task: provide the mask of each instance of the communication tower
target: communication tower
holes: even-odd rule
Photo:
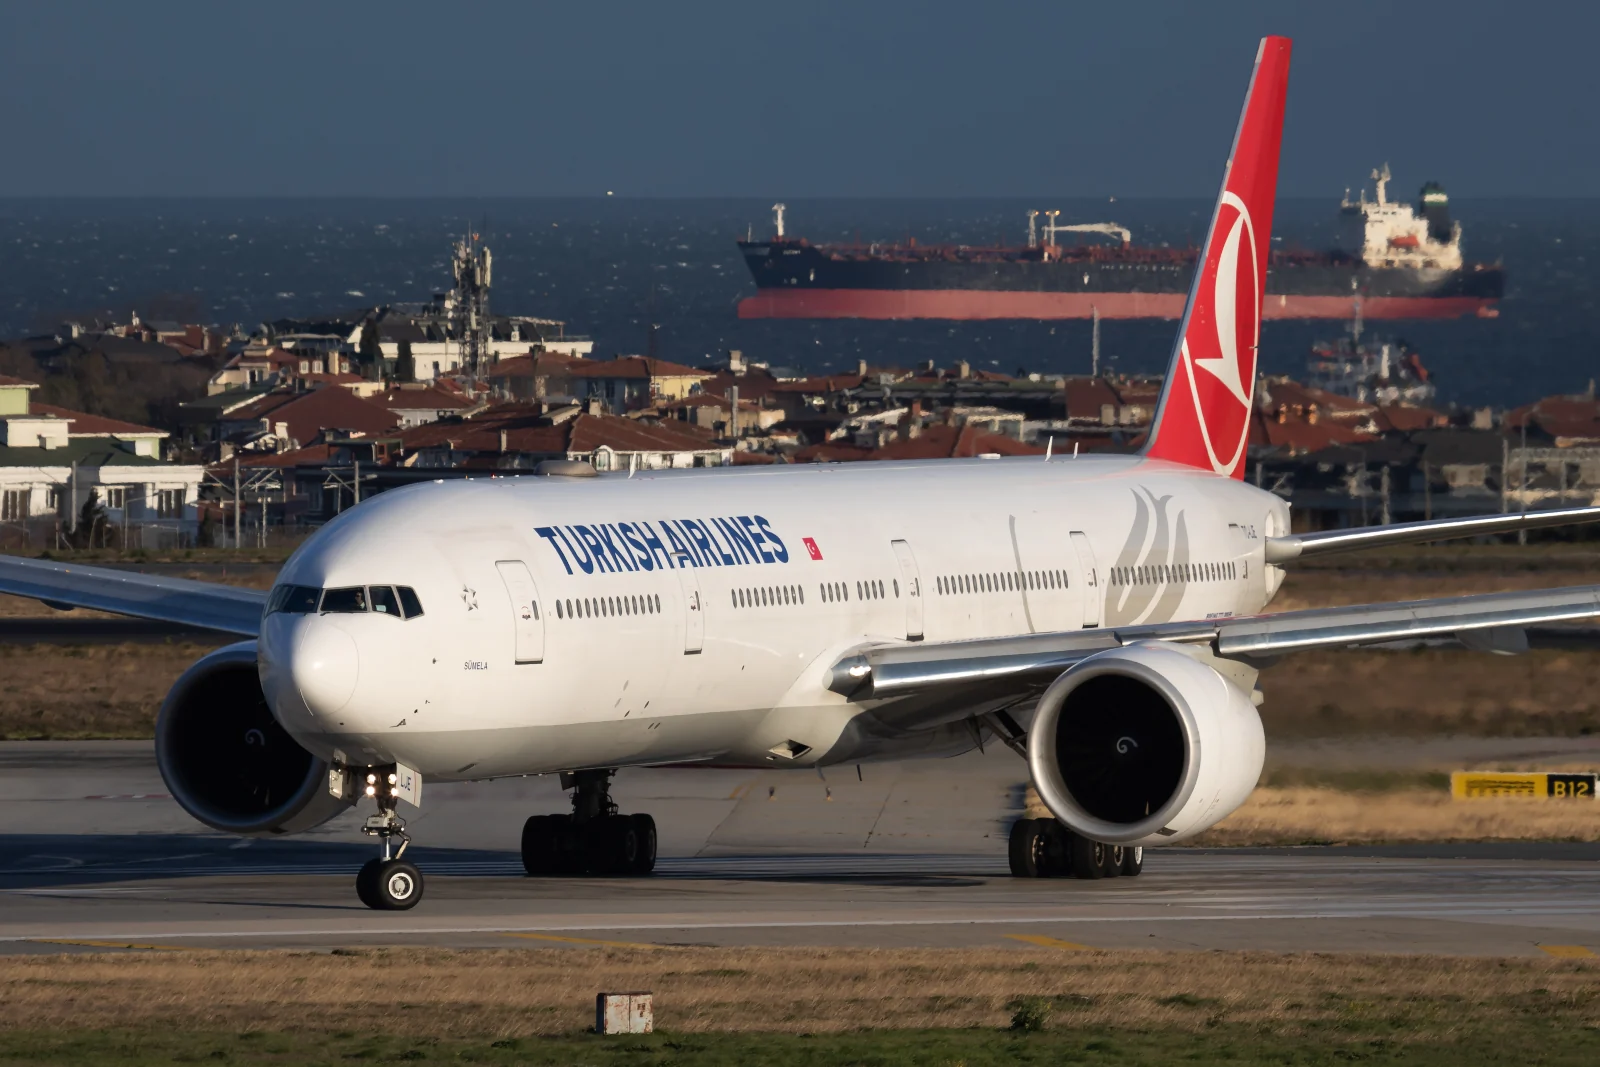
[[[489,310],[489,294],[491,283],[491,254],[489,249],[480,243],[480,234],[472,233],[456,243],[452,264],[455,281],[449,312],[454,335],[461,345],[463,371],[475,379],[487,372],[491,361],[491,322]]]

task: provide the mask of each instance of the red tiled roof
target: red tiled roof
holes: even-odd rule
[[[1530,430],[1538,430],[1554,438],[1600,439],[1600,400],[1585,396],[1555,396],[1547,397],[1509,412],[1503,421],[1506,431],[1520,431],[1525,424]]]
[[[0,374],[0,386],[26,386],[30,388],[39,388],[38,383],[32,382],[27,380],[6,375]]]
[[[604,444],[618,451],[707,451],[708,439],[679,429],[653,425],[615,416],[580,414],[553,426],[529,407],[506,405],[463,422],[432,423],[406,431],[401,436],[404,449],[410,451],[447,446],[460,451],[499,452],[501,431],[505,431],[507,451],[540,454],[590,452]]]
[[[664,360],[638,356],[628,356],[606,361],[596,361],[586,360],[570,365],[570,374],[575,377],[588,378],[646,378],[687,376],[704,378],[711,376],[706,372]]]
[[[472,406],[472,400],[458,392],[431,385],[423,388],[394,387],[365,399],[389,410],[432,410],[447,409],[458,410]]]
[[[935,424],[923,428],[918,437],[890,442],[873,452],[871,459],[920,459],[973,457],[987,453],[1006,455],[1044,455],[1045,448],[1027,444],[1010,437],[984,430],[970,423],[959,428],[943,424]]]
[[[500,358],[488,373],[489,380],[517,377],[530,377],[538,375],[563,374],[573,373],[575,369],[595,362],[582,357],[550,352],[541,352],[536,355],[524,355]]]
[[[1380,432],[1409,432],[1417,430],[1441,427],[1448,423],[1448,417],[1443,413],[1427,408],[1402,405],[1378,407],[1373,420]]]
[[[395,427],[395,419],[390,411],[343,388],[323,388],[304,393],[271,393],[225,416],[226,421],[264,419],[271,424],[287,421],[289,437],[303,444],[313,441],[322,430],[333,429],[368,434],[386,433]]]
[[[239,460],[241,467],[257,467],[286,468],[300,465],[325,464],[332,458],[332,446],[325,444],[311,446],[278,453],[253,454],[239,453]],[[218,464],[214,469],[231,466],[231,461],[227,464]]]
[[[71,420],[73,424],[69,428],[69,435],[144,435],[158,434],[164,437],[168,436],[167,431],[110,418],[76,411],[33,401],[30,405],[30,413],[48,415]]]
[[[1290,418],[1281,423],[1259,411],[1253,414],[1250,441],[1253,446],[1284,449],[1294,453],[1315,452],[1336,445],[1356,444],[1376,440],[1374,435],[1360,432],[1338,422],[1320,421],[1314,423],[1301,419]]]
[[[771,392],[776,393],[828,393],[860,387],[867,379],[858,374],[839,374],[806,378],[793,381],[780,382],[773,386]]]

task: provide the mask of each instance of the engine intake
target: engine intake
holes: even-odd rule
[[[296,833],[319,825],[351,806],[354,798],[336,799],[327,792],[328,765],[297,744],[273,717],[258,680],[255,642],[244,642],[219,649],[196,662],[178,680],[163,703],[156,725],[156,753],[160,772],[174,798],[190,815],[216,830],[247,835]]]
[[[1044,803],[1063,824],[1086,838],[1114,844],[1170,844],[1202,832],[1239,807],[1255,787],[1264,764],[1265,742],[1260,718],[1248,694],[1213,668],[1185,650],[1158,642],[1116,648],[1087,658],[1057,679],[1041,698],[1029,732],[1028,752],[1033,783]]]

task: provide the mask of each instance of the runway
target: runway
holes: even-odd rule
[[[295,839],[243,841],[203,831],[166,796],[147,743],[0,744],[0,952],[418,944],[467,947],[714,944],[723,945],[975,946],[1042,945],[1063,950],[1144,948],[1304,950],[1523,955],[1600,953],[1600,846],[1568,844],[1149,852],[1144,876],[1100,881],[1012,879],[1005,870],[1005,830],[1020,808],[1024,765],[1008,752],[827,774],[697,770],[624,771],[614,790],[625,810],[650,810],[663,830],[658,874],[640,879],[527,879],[513,851],[523,817],[563,807],[554,779],[528,778],[427,788],[422,811],[411,818],[414,858],[427,878],[425,899],[410,913],[371,913],[355,901],[352,875],[374,848],[355,831],[363,810]]]

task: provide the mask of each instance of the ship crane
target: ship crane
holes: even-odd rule
[[[1048,220],[1043,228],[1046,243],[1051,246],[1057,245],[1056,234],[1061,233],[1095,233],[1118,238],[1123,247],[1128,247],[1131,243],[1131,230],[1112,222],[1090,223],[1060,225],[1056,220],[1061,213],[1058,209],[1044,212]],[[1033,221],[1030,213],[1030,239]]]

